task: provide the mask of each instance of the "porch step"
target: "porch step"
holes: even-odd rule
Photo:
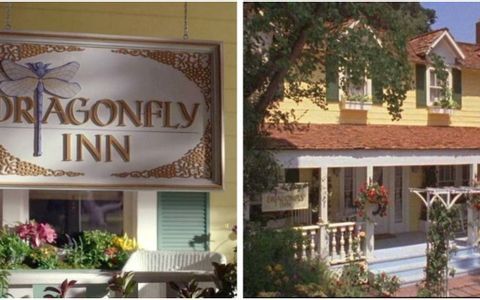
[[[409,257],[396,257],[389,259],[385,258],[378,260],[369,263],[369,270],[374,274],[378,274],[384,272],[391,276],[396,276],[401,280],[401,286],[416,283],[424,278],[424,269],[426,265],[426,255],[416,255]],[[468,273],[476,272],[480,271],[480,253],[472,247],[460,247],[450,260],[450,266],[454,268],[457,275]]]

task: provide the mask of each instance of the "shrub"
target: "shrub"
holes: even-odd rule
[[[21,267],[25,259],[29,254],[31,250],[28,244],[23,241],[18,235],[9,231],[5,228],[0,231],[0,269],[15,269]]]
[[[244,289],[245,297],[265,297],[273,295],[277,297],[289,297],[299,295],[308,297],[323,293],[321,289],[325,289],[329,281],[329,272],[325,264],[319,261],[301,261],[294,258],[295,253],[294,244],[300,245],[305,242],[301,236],[300,232],[293,230],[284,230],[280,231],[276,230],[264,229],[255,224],[250,224],[247,226],[244,244]]]

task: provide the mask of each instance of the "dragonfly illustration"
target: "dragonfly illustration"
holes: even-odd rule
[[[42,156],[42,149],[41,122],[43,118],[43,94],[45,93],[62,98],[70,98],[77,94],[81,89],[80,84],[69,82],[76,74],[80,66],[79,62],[71,62],[55,68],[49,68],[50,64],[44,64],[43,62],[29,63],[24,66],[13,62],[9,60],[3,60],[1,63],[3,70],[9,80],[2,81],[0,84],[0,90],[8,96],[15,97],[30,96],[33,92],[35,104],[34,144],[34,156]]]

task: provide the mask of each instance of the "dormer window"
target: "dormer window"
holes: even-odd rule
[[[462,87],[462,81],[461,68],[465,55],[454,40],[448,30],[438,30],[421,36],[409,42],[415,52],[425,63],[416,65],[416,100],[418,108],[426,107],[429,114],[438,114],[451,115],[455,109],[461,109]],[[428,46],[424,45],[428,42]]]

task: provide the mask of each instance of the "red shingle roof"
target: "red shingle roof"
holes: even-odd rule
[[[480,69],[480,45],[478,44],[474,44],[459,42],[457,42],[458,45],[464,53],[465,54],[465,58],[463,64],[464,67],[472,69]]]
[[[421,57],[424,57],[430,48],[431,45],[446,31],[448,31],[448,29],[444,28],[422,34],[415,37],[409,41],[409,45],[414,55]]]
[[[480,128],[470,127],[444,127],[422,126],[380,125],[361,125],[313,124],[300,131],[296,130],[292,132],[274,129],[270,131],[271,135],[268,140],[266,149],[287,150],[346,150],[359,149],[382,150],[413,150],[480,149]]]
[[[407,47],[408,55],[411,62],[418,63],[426,63],[425,56],[431,46],[444,32],[449,30],[446,28],[436,30],[415,37],[410,40]],[[459,47],[465,55],[465,59],[461,62],[462,68],[475,69],[480,69],[480,45],[473,44],[460,42],[456,42]]]

